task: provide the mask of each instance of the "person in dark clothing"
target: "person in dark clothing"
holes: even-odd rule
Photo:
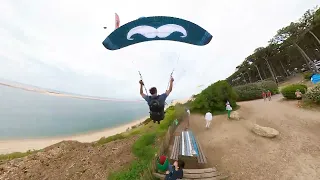
[[[168,170],[167,172],[166,170],[166,175],[165,180],[173,180],[182,179],[183,177],[183,169],[185,164],[184,161],[180,160],[173,162],[173,165],[169,165]]]
[[[165,113],[164,111],[166,98],[168,97],[172,90],[174,80],[172,76],[170,80],[170,85],[168,90],[166,90],[166,92],[160,95],[158,95],[156,87],[152,87],[149,91],[151,95],[152,96],[147,96],[147,95],[143,93],[143,88],[144,84],[142,80],[139,81],[140,85],[140,94],[145,100],[148,104],[150,111],[150,117],[153,121],[155,124],[156,120],[160,125],[160,121],[164,119]]]

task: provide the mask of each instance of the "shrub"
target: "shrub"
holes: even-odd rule
[[[315,103],[320,104],[320,85],[317,85],[317,86],[313,88],[308,92],[306,93],[306,97]]]
[[[273,95],[275,94],[279,94],[279,92],[278,85],[273,81],[262,81],[257,83],[258,85],[259,86],[266,91],[269,90]]]
[[[314,74],[311,72],[305,72],[304,74],[303,72],[304,79],[305,79],[310,81],[311,80],[311,76]]]
[[[295,93],[298,88],[302,94],[305,94],[307,89],[307,86],[303,84],[291,84],[293,85],[289,85],[285,87],[281,90],[282,95],[287,99],[296,99],[296,97]]]
[[[259,81],[261,82],[251,83],[244,85],[234,87],[235,92],[238,94],[238,101],[246,101],[251,100],[258,99],[262,98],[262,92],[264,91],[271,90],[269,91],[273,94],[278,94],[279,92],[277,84],[273,81]]]
[[[205,89],[199,94],[196,97],[190,104],[190,110],[196,112],[200,113],[204,113],[208,111],[209,109],[212,113],[213,112],[225,111],[225,105],[226,101],[230,102],[231,106],[235,108],[237,106],[236,103],[237,95],[235,91],[233,89],[227,82],[227,81],[222,80],[224,81],[219,81],[209,86]]]
[[[256,83],[251,83],[249,84],[238,86],[234,88],[236,93],[238,94],[238,101],[246,101],[250,100],[259,99],[262,97],[261,95],[264,90],[263,88]]]

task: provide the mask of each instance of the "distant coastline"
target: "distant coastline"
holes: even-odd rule
[[[81,142],[91,142],[99,140],[102,137],[108,137],[120,133],[125,132],[129,127],[129,129],[133,126],[137,126],[147,119],[149,117],[145,117],[138,120],[133,120],[129,123],[124,124],[116,127],[108,128],[103,130],[80,133],[68,136],[53,137],[43,138],[21,139],[0,140],[0,154],[3,154],[15,152],[21,152],[35,149],[35,150],[44,148],[46,147],[64,140],[75,140]],[[82,96],[65,94],[46,90],[43,90],[39,88],[35,88],[23,86],[9,84],[0,82],[0,85],[27,91],[39,93],[47,95],[55,96],[76,98],[83,99],[99,100],[106,101],[117,101],[117,100],[107,98],[98,98]],[[190,99],[188,98],[185,99],[175,100],[174,99],[170,105],[174,105],[177,103],[185,103]],[[124,100],[118,100],[118,101],[122,101],[129,102]],[[166,108],[170,106],[168,105]]]
[[[95,97],[86,96],[69,94],[65,93],[56,92],[39,88],[35,88],[22,85],[14,85],[6,83],[0,82],[0,85],[23,90],[33,92],[49,95],[53,96],[64,97],[74,98],[83,99],[96,100],[107,101],[132,102],[139,102],[143,100],[126,100],[109,98]]]

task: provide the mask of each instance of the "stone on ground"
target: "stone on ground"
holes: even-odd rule
[[[253,132],[258,135],[264,137],[272,138],[275,137],[279,135],[279,131],[276,130],[272,128],[268,127],[258,126],[260,125],[255,124],[252,129]]]
[[[238,112],[236,111],[232,111],[230,115],[230,118],[234,120],[240,120],[240,116]]]

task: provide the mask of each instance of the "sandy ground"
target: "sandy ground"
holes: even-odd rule
[[[275,95],[271,102],[263,102],[263,100],[258,100],[238,103],[241,105],[239,112],[244,119],[239,121],[228,121],[226,115],[215,116],[210,129],[206,130],[203,116],[199,115],[192,115],[190,122],[190,127],[198,137],[201,142],[210,165],[216,167],[220,172],[229,174],[231,180],[315,180],[320,179],[320,112],[301,109],[296,107],[295,102],[291,102],[281,101],[282,95]],[[281,133],[278,137],[271,139],[261,137],[254,134],[250,131],[253,123],[277,129]]]
[[[115,141],[99,146],[95,146],[91,143],[82,143],[75,141],[64,141],[46,148],[43,151],[35,153],[25,157],[16,159],[9,161],[0,162],[0,179],[3,180],[105,180],[111,172],[118,171],[132,162],[135,158],[132,152],[132,145],[138,137],[131,137],[124,139]]]

